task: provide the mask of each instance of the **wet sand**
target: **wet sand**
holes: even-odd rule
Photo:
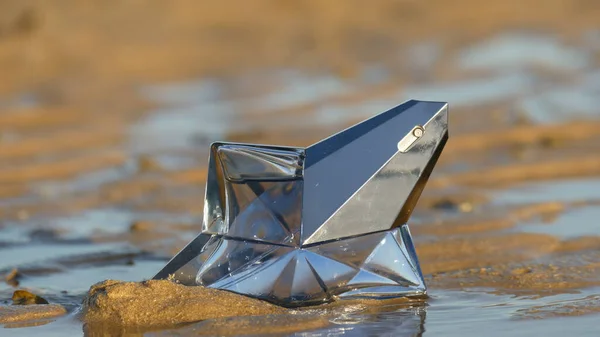
[[[157,335],[246,334],[310,332],[317,334],[463,336],[487,331],[492,335],[594,335],[600,294],[599,237],[594,223],[600,214],[600,102],[597,94],[600,90],[600,4],[587,1],[507,1],[491,5],[471,0],[422,2],[381,0],[369,2],[276,1],[244,3],[208,2],[181,1],[171,5],[130,1],[87,3],[66,0],[64,6],[52,6],[42,1],[6,1],[0,14],[0,206],[0,273],[11,276],[0,287],[0,334],[58,333],[96,335],[106,332]],[[260,303],[264,311],[240,305],[239,296],[206,307],[192,289],[163,289],[165,306],[194,304],[198,309],[179,316],[165,309],[160,317],[145,313],[156,306],[133,306],[156,300],[141,284],[124,284],[115,300],[107,299],[85,319],[79,314],[90,286],[107,279],[139,282],[151,277],[200,230],[208,145],[213,139],[304,146],[410,98],[450,101],[450,140],[409,223],[431,296],[427,300],[408,303],[347,303],[292,313]],[[49,305],[12,306],[12,292],[23,288],[46,299]]]
[[[243,316],[256,316],[286,313],[284,309],[266,302],[254,300],[228,292],[198,287],[188,287],[175,284],[167,280],[159,281],[151,280],[142,283],[130,282],[106,281],[93,286],[84,301],[82,313],[84,321],[89,324],[97,323],[118,325],[126,327],[144,327],[149,328],[162,327],[217,318]]]

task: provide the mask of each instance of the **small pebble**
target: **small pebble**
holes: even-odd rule
[[[22,276],[22,274],[17,270],[19,269],[13,268],[5,277],[5,279],[6,283],[14,287],[17,287],[19,284],[19,280]]]
[[[44,304],[49,304],[47,300],[37,295],[36,295],[24,290],[18,290],[14,292],[12,297],[13,305],[23,305]]]

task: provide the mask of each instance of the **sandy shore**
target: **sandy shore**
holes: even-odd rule
[[[376,1],[210,2],[182,1],[175,3],[127,1],[95,2],[64,1],[61,6],[39,1],[5,1],[0,16],[0,201],[0,253],[18,257],[0,267],[8,273],[16,266],[22,277],[0,290],[8,298],[18,286],[42,293],[51,305],[17,307],[1,303],[0,324],[52,318],[77,310],[89,286],[105,278],[144,279],[189,241],[201,222],[207,143],[215,137],[236,141],[306,146],[363,118],[351,109],[401,103],[399,93],[451,94],[458,102],[454,106],[451,98],[450,140],[419,203],[411,228],[429,287],[442,294],[486,289],[487,293],[540,299],[513,315],[524,320],[589,315],[599,312],[595,299],[600,277],[597,261],[600,238],[590,230],[571,236],[594,217],[600,198],[593,190],[600,171],[600,124],[597,111],[580,116],[586,105],[551,100],[565,92],[594,107],[600,49],[593,38],[597,34],[600,3],[585,1],[534,0],[487,3],[476,1]],[[256,325],[267,324],[277,333],[323,328],[347,314],[336,308],[326,320],[303,317],[270,307],[247,313],[266,317],[215,318],[177,331],[188,335],[204,329],[228,335],[231,325],[257,334]],[[490,67],[469,68],[460,62],[471,52],[480,55],[502,47],[502,39],[516,34],[542,46],[546,59],[527,49],[516,57],[491,53]],[[136,321],[123,316],[124,325],[174,329],[178,323],[203,320],[201,313],[223,307],[202,307],[184,318],[165,311],[162,319]],[[126,307],[130,295],[149,300],[155,295],[133,284],[97,313],[98,317],[127,309],[130,316],[142,315],[144,307]],[[529,110],[540,105],[548,112],[567,105],[575,107],[558,118],[540,121]],[[101,279],[81,277],[85,290],[62,289],[65,279],[82,270]],[[347,305],[352,314],[374,311],[383,316],[396,310],[366,303]],[[193,81],[191,85],[144,94],[148,86]],[[559,184],[566,183],[565,191],[541,192],[526,200],[518,198],[534,190]],[[586,296],[572,300],[544,302],[545,297],[580,292]],[[493,83],[496,96],[476,91],[487,82]],[[179,141],[187,125],[199,126],[190,137]],[[131,250],[106,253],[114,244],[127,244]],[[280,69],[297,70],[300,75],[277,77]],[[379,80],[363,75],[375,66]],[[580,181],[583,187],[572,193],[567,187]],[[228,116],[214,127],[211,117]],[[501,194],[513,192],[509,201],[501,201]],[[92,333],[106,327],[89,324]],[[79,250],[60,252],[81,243]],[[427,310],[435,310],[435,295]],[[99,248],[88,255],[83,248]],[[229,303],[228,310],[240,307]]]

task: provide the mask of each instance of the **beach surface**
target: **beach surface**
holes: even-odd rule
[[[471,0],[445,1],[214,1],[62,1],[57,2],[6,0],[0,13],[0,276],[0,335],[146,335],[150,336],[241,335],[272,335],[519,336],[596,336],[600,307],[600,100],[600,1],[531,0],[490,3]],[[414,301],[348,302],[292,311],[231,294],[221,295],[161,282],[144,283],[200,231],[209,143],[220,140],[298,146],[305,146],[410,99],[446,101],[450,104],[450,138],[409,223],[427,285],[429,298]],[[164,309],[176,304],[189,310],[183,314]]]

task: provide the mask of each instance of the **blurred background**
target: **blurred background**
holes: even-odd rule
[[[74,311],[91,284],[106,279],[140,280],[150,278],[200,230],[208,145],[216,140],[307,146],[328,135],[412,98],[450,102],[450,140],[410,223],[423,269],[432,290],[429,306],[413,309],[419,319],[408,332],[450,335],[495,324],[499,333],[555,333],[566,317],[585,329],[592,329],[600,291],[598,219],[600,215],[600,2],[589,0],[450,1],[372,0],[143,1],[139,0],[76,1],[2,0],[0,4],[0,272],[8,278],[0,287],[0,301],[7,305],[13,291],[24,287]],[[372,322],[386,332],[397,325],[365,314],[357,322]],[[533,324],[531,319],[546,319],[547,325]]]

